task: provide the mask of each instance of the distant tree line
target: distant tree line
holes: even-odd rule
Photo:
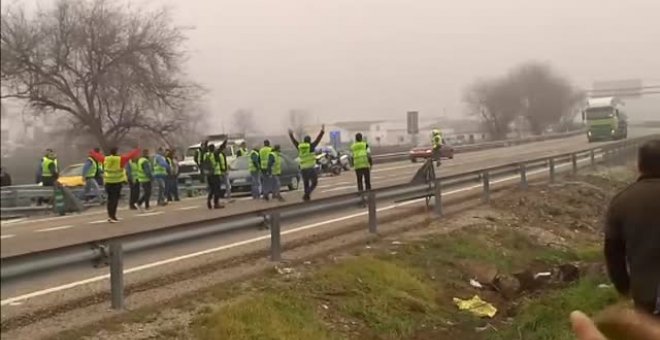
[[[469,114],[477,117],[482,120],[487,131],[496,139],[505,139],[514,122],[525,122],[532,134],[540,134],[550,127],[563,129],[571,126],[578,112],[577,107],[584,99],[584,92],[572,86],[568,80],[558,75],[549,65],[536,62],[529,62],[516,67],[503,76],[490,79],[481,79],[476,81],[467,88],[464,94],[464,101],[468,106]]]

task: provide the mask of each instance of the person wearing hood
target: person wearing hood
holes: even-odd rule
[[[303,179],[304,193],[303,200],[308,202],[311,198],[311,195],[318,183],[318,178],[315,167],[316,161],[315,150],[324,135],[325,125],[323,125],[316,139],[312,142],[311,137],[308,135],[303,137],[303,142],[301,143],[297,141],[293,134],[293,130],[289,129],[289,136],[293,144],[298,151],[301,173]]]

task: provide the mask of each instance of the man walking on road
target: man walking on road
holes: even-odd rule
[[[293,130],[289,129],[289,136],[292,142],[298,151],[300,162],[301,173],[303,179],[304,193],[303,200],[308,202],[311,198],[311,195],[318,183],[318,176],[315,169],[316,162],[315,151],[316,148],[320,142],[324,134],[325,127],[324,124],[316,139],[312,142],[310,136],[305,136],[302,143],[299,143],[293,135]]]
[[[251,177],[251,194],[253,199],[256,200],[260,198],[261,192],[261,185],[260,164],[259,151],[256,147],[251,150],[249,154],[249,170]]]
[[[45,155],[42,159],[38,168],[36,181],[37,183],[41,182],[43,186],[53,186],[57,180],[59,176],[59,169],[58,164],[57,157],[55,153],[52,149],[47,149]]]
[[[264,145],[259,151],[260,166],[261,176],[261,180],[263,199],[267,202],[270,198],[269,192],[272,192],[272,173],[269,172],[269,165],[270,155],[272,151],[269,140],[265,140]]]
[[[439,167],[441,164],[441,150],[443,142],[441,131],[438,129],[433,129],[432,134],[432,154],[433,158],[436,162],[436,167]]]
[[[130,152],[120,156],[117,147],[113,147],[110,151],[110,155],[105,156],[99,152],[93,151],[89,154],[98,162],[103,164],[104,174],[104,184],[107,195],[107,202],[108,222],[113,223],[120,222],[116,215],[119,200],[124,179],[124,168],[130,159],[137,156],[141,152],[137,148]]]
[[[130,188],[129,209],[132,210],[137,210],[137,203],[139,199],[140,189],[140,184],[138,180],[138,166],[139,154],[130,160],[125,167],[128,183]]]
[[[169,164],[164,156],[163,149],[159,148],[154,158],[153,163],[153,178],[158,188],[157,203],[160,206],[164,206],[168,204],[165,200],[166,193],[165,192],[166,186],[165,184],[168,176],[170,175],[171,171]]]
[[[630,296],[639,310],[660,317],[660,156],[660,138],[648,142],[641,146],[638,153],[638,167],[640,175],[637,181],[625,189],[612,199],[606,215],[604,251],[607,268],[611,281],[618,292],[625,296]]]
[[[363,140],[363,136],[361,133],[357,133],[355,137],[355,143],[351,147],[353,158],[353,165],[356,173],[358,190],[361,194],[366,188],[367,191],[371,190],[370,171],[373,164],[368,144]]]
[[[166,159],[170,168],[170,173],[167,178],[166,189],[168,202],[176,201],[180,201],[179,197],[178,186],[178,181],[179,169],[174,150],[168,150],[166,154]]]
[[[142,189],[142,195],[139,199],[137,203],[137,208],[140,209],[142,208],[142,204],[144,204],[144,209],[149,210],[150,206],[150,200],[152,189],[152,183],[153,173],[152,166],[151,162],[149,158],[149,152],[146,148],[142,153],[142,157],[139,158],[137,166],[137,180]]]
[[[264,192],[264,196],[266,197],[270,194],[272,194],[273,199],[276,199],[281,202],[285,201],[280,192],[281,184],[280,177],[282,173],[282,157],[280,151],[280,145],[275,145],[272,150],[269,156],[268,167],[267,172],[271,174],[271,186],[267,189],[269,190]]]
[[[207,199],[207,205],[208,209],[216,209],[223,208],[219,201],[221,196],[221,176],[223,172],[223,159],[215,148],[215,145],[212,144],[208,146],[207,151],[204,157],[203,166],[204,170],[207,175],[208,192]],[[222,144],[225,145],[226,141]],[[213,202],[213,205],[210,203]]]
[[[85,181],[84,193],[83,193],[85,201],[89,200],[91,196],[95,198],[99,203],[103,203],[103,197],[100,188],[99,183],[99,179],[101,172],[101,167],[95,158],[91,156],[91,151],[90,154],[85,162],[83,166],[82,173],[83,177]],[[93,152],[100,154],[100,148],[94,148]]]

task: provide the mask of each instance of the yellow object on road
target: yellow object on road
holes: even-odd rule
[[[476,294],[474,297],[468,300],[464,300],[459,298],[453,298],[453,301],[460,310],[466,310],[475,315],[481,317],[487,317],[491,318],[495,316],[498,310],[491,304],[483,300]]]

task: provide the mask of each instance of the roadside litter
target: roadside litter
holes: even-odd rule
[[[459,310],[465,310],[471,313],[476,316],[481,317],[487,317],[491,318],[495,316],[498,310],[491,304],[483,300],[477,295],[468,300],[464,300],[459,298],[453,298],[453,302],[455,303]]]

